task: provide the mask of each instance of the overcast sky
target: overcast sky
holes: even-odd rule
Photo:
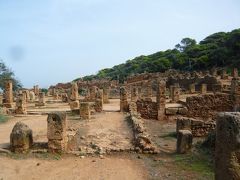
[[[240,27],[240,0],[41,0],[37,1],[29,0],[0,0],[0,57],[15,73],[25,87],[31,87],[35,84],[45,87],[60,82],[67,82],[81,76],[92,74],[103,68],[111,67],[140,55],[147,55],[162,50],[171,49],[185,37],[191,37],[198,41],[213,33],[221,31],[230,31]]]

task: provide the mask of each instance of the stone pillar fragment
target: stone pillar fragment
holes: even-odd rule
[[[72,83],[71,92],[70,100],[75,101],[78,99],[78,87],[77,83],[73,82],[75,83]]]
[[[17,122],[14,127],[11,133],[10,138],[10,143],[11,151],[19,153],[24,153],[28,151],[31,147],[33,143],[33,141],[32,130],[25,124],[21,122]]]
[[[38,103],[37,101],[36,106],[45,106],[45,93],[44,92],[40,92],[39,94]]]
[[[30,102],[34,102],[35,100],[35,93],[32,91],[29,92]]]
[[[4,106],[8,108],[12,108],[13,106],[13,87],[12,82],[11,80],[7,80],[5,83],[4,96]]]
[[[223,69],[221,75],[221,79],[228,79],[228,77],[227,73],[225,69]]]
[[[240,113],[219,113],[217,118],[216,133],[215,157],[215,178],[216,180],[235,179],[240,179],[240,163],[239,165],[240,159]]]
[[[97,88],[96,86],[92,86],[89,88],[90,94],[90,99],[89,97],[90,101],[95,101],[96,94]]]
[[[146,90],[145,94],[146,92],[145,96],[147,100],[148,99],[152,97],[152,88],[151,83],[146,83],[145,92]]]
[[[126,89],[123,87],[121,87],[120,90],[120,112],[128,112],[128,106],[127,93]]]
[[[138,100],[138,92],[137,88],[133,86],[131,89],[131,101],[134,102]]]
[[[40,86],[36,85],[34,87],[34,92],[37,97],[39,94],[39,87]]]
[[[104,87],[103,90],[103,103],[105,104],[109,103],[109,87]]]
[[[26,96],[23,94],[19,94],[17,99],[16,102],[16,106],[15,113],[18,114],[26,114],[27,113],[26,110],[27,106],[26,108]]]
[[[50,152],[62,152],[66,151],[67,143],[67,137],[66,132],[67,124],[66,113],[64,112],[57,112],[53,113],[49,113],[48,115],[47,124],[47,132],[48,144],[48,148]]]
[[[170,86],[170,92],[171,102],[178,102],[180,98],[180,87],[178,86],[173,85],[175,86]]]
[[[97,112],[101,112],[103,109],[103,91],[99,89],[98,88],[96,93],[95,100],[95,111]]]
[[[90,110],[90,106],[88,102],[83,102],[81,103],[80,104],[80,117],[83,119],[90,119],[91,115]]]
[[[196,92],[195,84],[190,84],[189,87],[189,91],[192,95],[193,94]]]
[[[234,78],[238,78],[239,74],[238,73],[238,69],[237,68],[233,68],[232,73],[232,77]]]
[[[158,81],[157,92],[157,97],[156,97],[158,112],[158,120],[164,120],[166,118],[165,114],[166,98],[166,82],[164,81],[160,81],[159,83]]]
[[[193,137],[191,131],[187,130],[179,130],[177,133],[177,153],[183,154],[188,152],[190,151],[192,147],[192,143]]]
[[[206,94],[207,92],[207,84],[201,84],[200,91],[201,94]]]

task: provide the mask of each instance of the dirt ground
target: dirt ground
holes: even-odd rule
[[[149,179],[153,180],[164,179],[213,179],[213,175],[208,157],[197,152],[187,155],[179,155],[175,154],[176,142],[176,137],[174,137],[175,128],[175,121],[162,122],[151,120],[144,120],[145,126],[153,141],[162,152],[157,155],[152,155],[138,154],[130,151],[133,147],[133,132],[126,120],[127,114],[119,113],[119,100],[111,100],[109,104],[104,104],[104,111],[101,113],[94,114],[90,120],[84,120],[80,119],[79,115],[74,115],[70,113],[70,109],[68,104],[48,99],[46,107],[36,108],[33,103],[28,105],[28,111],[30,115],[22,116],[10,117],[7,122],[0,124],[0,148],[5,148],[9,146],[9,139],[11,131],[16,122],[21,121],[27,124],[33,131],[34,142],[47,142],[47,113],[54,111],[67,111],[69,143],[71,152],[78,152],[73,155],[65,155],[61,156],[44,153],[36,155],[32,153],[28,155],[10,155],[0,154],[0,180],[17,179],[21,180],[30,179],[70,179],[81,179],[106,180],[110,179],[119,180]],[[115,152],[110,155],[105,152]]]
[[[143,163],[134,161],[123,157],[107,157],[103,159],[91,157],[86,158],[82,159],[78,157],[64,157],[59,160],[46,160],[34,158],[26,159],[13,159],[4,157],[0,157],[0,179],[7,180],[41,180],[45,179],[54,180],[79,180],[77,179],[86,180],[142,180],[147,179],[147,171],[143,167]]]

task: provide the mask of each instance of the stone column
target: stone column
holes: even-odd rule
[[[217,118],[216,131],[216,135],[215,156],[215,179],[218,180],[237,179],[235,180],[240,179],[240,164],[239,166],[240,158],[240,113],[220,113]]]
[[[103,103],[105,104],[109,103],[109,87],[104,87],[103,90]]]
[[[200,93],[202,94],[206,94],[207,92],[207,84],[201,84]]]
[[[239,74],[238,76],[238,69],[237,68],[233,68],[232,73],[232,77],[234,78],[238,78]]]
[[[217,76],[217,72],[216,68],[212,68],[214,69],[211,69],[211,75],[216,77]]]
[[[72,101],[76,101],[78,98],[78,87],[77,83],[73,82],[75,83],[72,83],[71,91],[71,95],[70,98]]]
[[[8,108],[12,108],[13,106],[13,87],[12,82],[11,80],[7,80],[5,83],[4,96],[4,106]]]
[[[90,101],[95,101],[96,93],[97,87],[96,86],[92,86],[89,88],[90,94]]]
[[[39,94],[39,86],[37,85],[35,86],[34,87],[34,92],[37,97]]]
[[[192,131],[186,130],[179,130],[177,133],[177,153],[183,154],[186,153],[191,150],[192,146],[193,136],[191,132]]]
[[[40,92],[39,95],[38,103],[36,103],[36,106],[45,106],[45,93],[44,92]]]
[[[146,88],[145,86],[146,90],[146,97],[147,99],[152,97],[152,86],[150,82],[146,83]]]
[[[67,143],[67,136],[66,132],[67,124],[66,113],[64,112],[57,112],[53,113],[49,113],[48,115],[47,124],[47,132],[48,144],[48,148],[50,152],[62,152],[66,151]]]
[[[26,96],[23,94],[19,94],[17,99],[16,102],[16,106],[15,113],[18,114],[26,114],[27,113],[26,110]]]
[[[158,120],[165,120],[166,117],[165,114],[166,96],[166,83],[165,81],[162,81],[158,82],[157,90],[157,94],[156,98],[158,109]]]
[[[197,91],[196,90],[194,82],[193,84],[190,84],[189,87],[189,91],[192,95],[193,94]]]
[[[81,103],[80,104],[80,117],[83,119],[90,119],[91,115],[90,110],[90,106],[88,102],[83,102]]]
[[[136,102],[138,99],[138,92],[136,87],[134,86],[132,86],[131,91],[131,100],[132,102]]]
[[[103,90],[97,89],[96,95],[95,98],[95,108],[96,112],[102,112],[103,108]]]
[[[178,102],[180,98],[180,87],[178,86],[173,85],[175,86],[170,86],[170,92],[171,102]]]
[[[227,73],[225,69],[222,70],[221,79],[228,79],[228,77]]]
[[[120,90],[120,112],[128,112],[128,103],[127,96],[127,92],[125,88],[126,87],[121,87]]]

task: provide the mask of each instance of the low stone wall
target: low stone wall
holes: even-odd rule
[[[131,102],[129,106],[130,117],[130,121],[133,127],[134,139],[135,146],[137,151],[140,152],[145,153],[149,153],[154,154],[152,153],[157,153],[157,149],[149,137],[149,135],[144,127],[143,121],[142,121],[140,116],[138,112],[137,111],[137,107],[135,102]]]
[[[206,122],[205,122],[201,120],[197,120],[192,118],[188,118],[182,117],[181,118],[177,118],[176,124],[176,131],[178,132],[180,130],[190,130],[192,133],[194,137],[201,137],[206,136],[211,132],[215,130],[216,124],[216,123],[212,121]]]
[[[137,112],[139,112],[140,113],[142,118],[147,119],[156,119],[157,121],[158,117],[158,114],[157,103],[155,102],[150,101],[152,100],[139,100],[136,102],[137,108]]]
[[[186,114],[190,117],[202,117],[200,118],[206,119],[214,117],[218,112],[233,111],[236,101],[231,95],[222,93],[218,93],[214,94],[209,94],[201,95],[197,96],[187,97],[186,101],[186,105],[188,110],[188,114]]]

